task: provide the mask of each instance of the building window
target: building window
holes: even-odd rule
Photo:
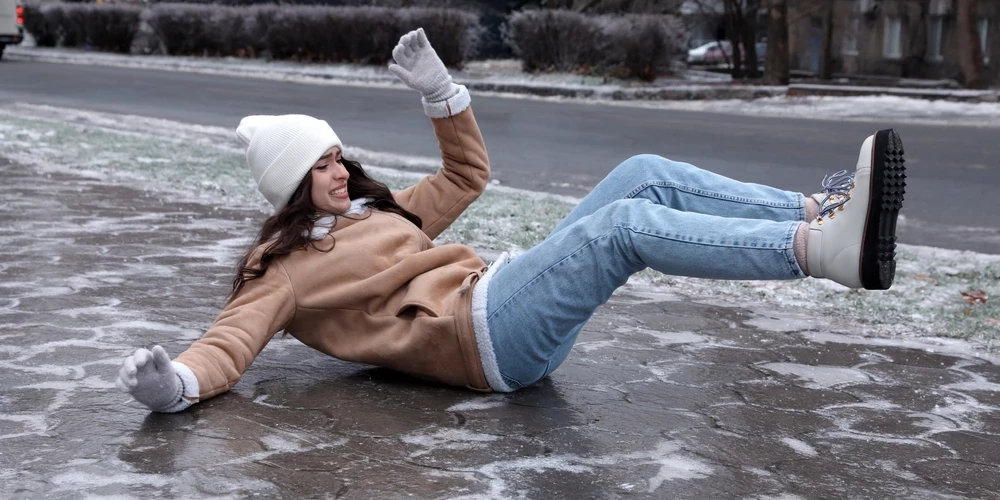
[[[860,19],[856,18],[851,18],[845,31],[843,45],[843,50],[844,54],[854,56],[858,55],[858,39],[860,28]]]
[[[944,17],[940,16],[930,16],[927,37],[927,56],[930,61],[941,61],[943,58],[942,49]]]
[[[884,42],[884,56],[887,58],[896,59],[901,58],[902,54],[901,49],[901,19],[898,17],[885,17],[885,27],[883,40]]]
[[[946,16],[953,13],[953,0],[931,0],[930,3],[929,13],[933,16]]]
[[[989,47],[988,41],[989,25],[989,18],[980,18],[977,24],[982,54],[984,62],[989,62],[989,55],[988,51]]]

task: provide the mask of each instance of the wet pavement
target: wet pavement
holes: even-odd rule
[[[701,302],[637,287],[625,287],[588,323],[572,356],[551,378],[515,394],[482,394],[422,383],[383,369],[350,364],[324,356],[286,337],[273,340],[232,392],[173,415],[151,414],[112,386],[120,361],[136,347],[160,344],[175,356],[207,328],[223,304],[236,257],[262,214],[239,207],[220,208],[151,190],[52,171],[46,173],[0,161],[0,497],[269,498],[999,498],[1000,484],[1000,369],[995,358],[915,348],[906,342],[880,341],[830,333],[841,326],[819,318],[799,318],[792,313]]]

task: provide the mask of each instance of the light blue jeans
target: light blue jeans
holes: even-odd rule
[[[719,279],[762,280],[794,279],[805,277],[794,256],[793,236],[806,215],[804,195],[757,184],[739,182],[687,164],[652,155],[638,155],[620,164],[568,215],[546,239],[497,271],[488,284],[487,321],[500,373],[511,389],[521,388],[546,377],[565,360],[586,320],[633,274],[648,267],[669,275]]]

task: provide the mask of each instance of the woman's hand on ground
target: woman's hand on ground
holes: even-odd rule
[[[181,398],[183,387],[180,379],[173,367],[170,359],[165,350],[158,345],[153,347],[152,351],[142,348],[138,349],[131,356],[127,357],[120,370],[116,383],[116,387],[123,391],[132,395],[134,399],[155,411],[163,410],[174,404]]]
[[[389,70],[409,87],[422,93],[427,102],[443,102],[458,93],[458,87],[452,83],[452,79],[443,63],[427,39],[423,29],[419,28],[402,36],[392,53],[395,63],[389,64]]]

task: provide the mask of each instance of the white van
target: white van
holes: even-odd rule
[[[19,44],[23,38],[23,20],[24,12],[20,0],[0,0],[0,58],[2,58],[4,48],[9,44]]]

